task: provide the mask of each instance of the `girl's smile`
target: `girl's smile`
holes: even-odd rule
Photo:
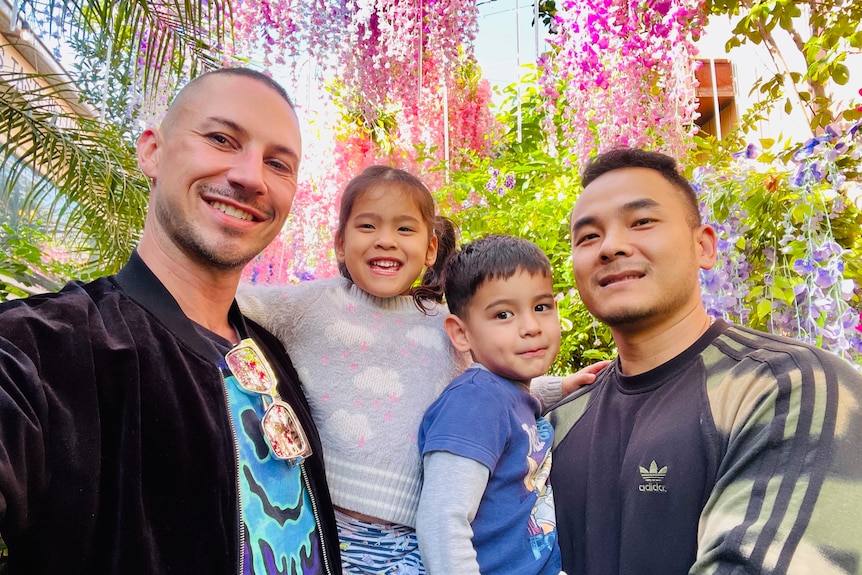
[[[387,182],[368,190],[358,197],[352,207],[341,241],[336,243],[336,254],[339,262],[345,264],[354,283],[363,290],[377,297],[391,297],[409,294],[411,287],[421,275],[424,267],[434,264],[437,253],[437,238],[424,219],[418,205],[411,194],[400,188],[399,184]]]

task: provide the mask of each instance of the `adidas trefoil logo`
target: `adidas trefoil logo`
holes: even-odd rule
[[[639,491],[644,492],[668,492],[663,482],[668,470],[667,466],[659,467],[654,459],[648,469],[639,465],[639,472],[646,483],[642,484],[638,486]]]

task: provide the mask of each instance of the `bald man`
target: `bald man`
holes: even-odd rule
[[[137,147],[140,168],[152,184],[144,232],[136,252],[119,274],[86,284],[73,281],[59,292],[16,301],[0,306],[0,534],[8,545],[10,572],[159,574],[270,573],[333,574],[341,572],[334,518],[326,485],[319,440],[294,369],[275,338],[242,315],[233,300],[243,267],[281,231],[296,190],[301,144],[296,112],[284,89],[261,73],[239,68],[213,71],[190,82],[174,101],[160,127],[144,130]]]

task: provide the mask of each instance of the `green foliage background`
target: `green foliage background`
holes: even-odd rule
[[[690,180],[696,174],[712,222],[729,240],[716,271],[728,278],[725,296],[733,301],[710,312],[751,327],[809,341],[862,365],[858,330],[862,276],[862,213],[845,195],[855,185],[859,185],[862,156],[862,128],[856,136],[826,137],[806,142],[759,140],[757,159],[745,157],[750,128],[765,110],[755,108],[723,142],[710,137],[697,137],[697,148],[679,163]],[[473,158],[472,169],[451,173],[451,183],[437,193],[442,210],[459,224],[463,243],[490,233],[507,233],[532,240],[548,254],[553,267],[563,331],[562,349],[552,370],[562,374],[617,354],[609,330],[589,314],[573,288],[568,217],[580,190],[578,170],[551,154],[540,124],[543,111],[534,76],[527,75],[520,85],[521,103],[518,107],[514,85],[507,88],[498,118],[505,130],[491,158]],[[814,261],[814,255],[826,242],[836,242],[845,251],[830,262],[843,270],[837,280],[852,280],[856,287],[849,299],[844,299],[839,281],[805,300],[799,294],[818,290],[816,272],[801,274],[793,268],[797,260]],[[821,180],[800,185],[797,170],[826,171]],[[513,190],[502,184],[508,175],[515,180]],[[738,222],[735,228],[722,229],[723,222]],[[801,153],[811,149],[810,158]]]

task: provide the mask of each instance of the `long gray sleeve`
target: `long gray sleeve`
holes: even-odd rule
[[[473,531],[471,525],[485,491],[490,475],[489,469],[477,461],[442,451],[433,451],[423,457],[424,479],[417,515],[417,533],[421,555],[428,575],[481,575],[472,542]]]
[[[558,376],[540,376],[532,379],[530,386],[530,394],[539,400],[543,411],[561,400],[563,396],[562,387],[563,378]]]

